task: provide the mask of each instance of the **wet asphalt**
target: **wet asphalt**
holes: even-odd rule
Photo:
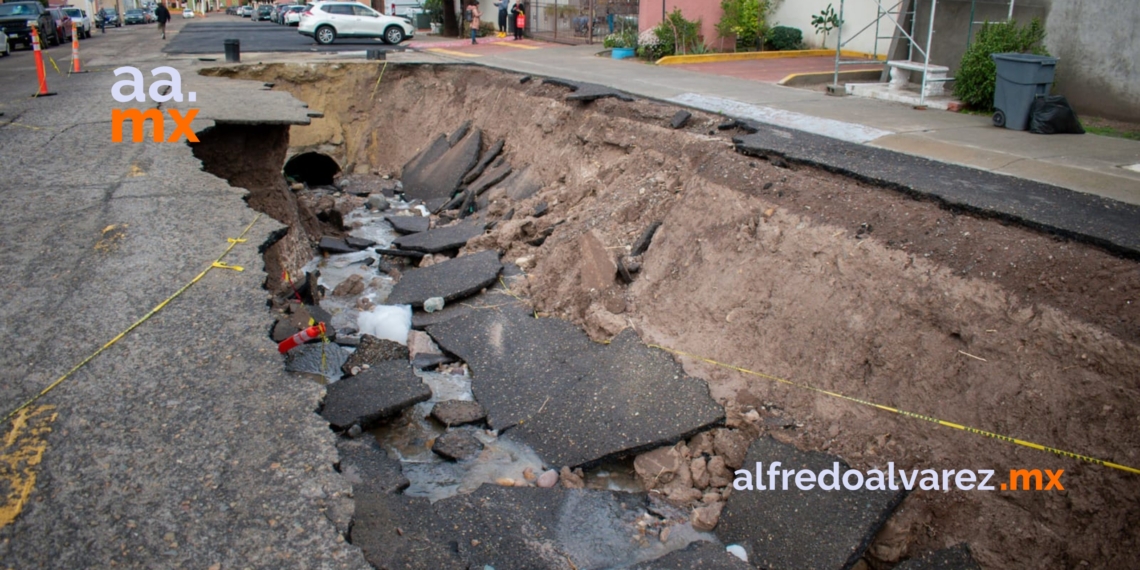
[[[224,41],[228,39],[238,39],[243,53],[262,52],[329,52],[375,50],[390,51],[404,49],[399,46],[391,46],[378,39],[358,38],[337,40],[331,45],[320,45],[314,39],[300,34],[296,26],[286,26],[267,21],[252,22],[249,18],[223,15],[211,15],[207,18],[186,22],[180,33],[163,48],[164,52],[172,55],[187,54],[221,54],[224,50]]]

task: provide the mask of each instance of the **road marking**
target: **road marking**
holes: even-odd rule
[[[440,48],[432,48],[427,50],[427,51],[436,53],[449,55],[468,58],[473,58],[482,57],[479,55],[462,52]]]
[[[7,487],[0,499],[0,529],[12,523],[21,512],[34,488],[36,480],[36,469],[40,463],[47,446],[47,436],[51,431],[51,425],[57,418],[54,405],[29,407],[20,411],[12,420],[12,428],[4,437],[3,446],[0,450],[0,481]]]
[[[521,44],[517,44],[513,42],[496,42],[495,45],[502,45],[508,47],[523,49],[527,49],[534,50],[541,49],[541,46],[536,46]]]
[[[855,143],[866,143],[881,137],[895,133],[859,124],[817,117],[795,112],[748,104],[729,99],[693,93],[685,93],[669,99],[669,101],[715,113],[722,113],[731,117],[752,119],[775,126],[780,126]]]

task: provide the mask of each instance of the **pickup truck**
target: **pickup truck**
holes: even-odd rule
[[[44,6],[36,1],[23,1],[19,2],[6,2],[0,5],[0,28],[4,29],[9,46],[19,43],[28,48],[32,47],[31,27],[30,23],[35,23],[39,29],[41,41],[41,49],[46,49],[51,46],[60,44],[61,40],[53,18]]]

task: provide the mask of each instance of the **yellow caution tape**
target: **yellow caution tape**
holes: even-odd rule
[[[81,361],[37,394],[7,414],[3,420],[3,424],[7,422],[20,412],[40,399],[58,386],[87,364],[156,314],[200,280],[214,268],[225,268],[243,271],[239,266],[229,266],[221,262],[233,249],[237,244],[245,242],[244,236],[248,233],[261,217],[260,212],[241,233],[239,237],[228,239],[229,246],[204,270],[170,296],[157,305],[147,313],[86,358]]]
[[[805,384],[727,364],[705,357],[655,344],[648,344],[649,347],[656,348],[677,355],[692,358],[716,366],[822,394],[905,416],[911,418],[925,421],[1024,447],[1047,452],[1057,455],[1135,474],[1140,474],[1140,469],[1135,468],[1085,455],[1067,451],[955,423],[942,420],[929,416],[915,413],[853,397]]]

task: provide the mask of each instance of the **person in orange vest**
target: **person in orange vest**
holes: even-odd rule
[[[155,13],[159,29],[162,35],[162,39],[166,40],[166,24],[171,20],[171,15],[164,3],[159,3],[155,11]]]

